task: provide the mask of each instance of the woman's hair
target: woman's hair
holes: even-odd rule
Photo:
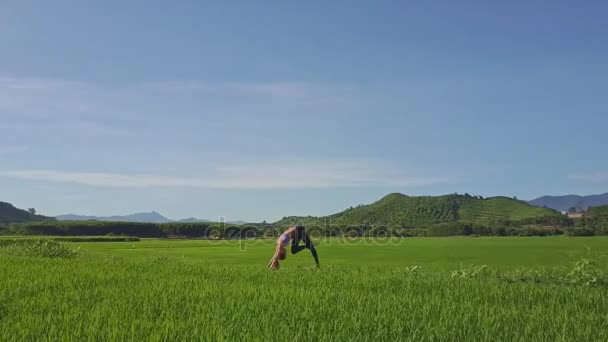
[[[279,252],[278,255],[278,259],[280,260],[284,260],[286,257],[286,251],[283,247]]]

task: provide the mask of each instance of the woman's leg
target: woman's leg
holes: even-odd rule
[[[292,240],[291,250],[292,254],[295,254],[301,251],[306,248],[307,248],[306,245],[302,246],[299,245],[299,241],[304,239],[302,234],[305,233],[302,228],[304,227],[296,227],[296,235]]]
[[[308,248],[313,256],[318,267],[320,265],[317,252],[310,238],[306,232],[304,232],[305,248]]]
[[[312,241],[307,233],[303,227],[297,227],[296,229],[297,235],[296,233],[297,238],[293,240],[292,245],[292,253],[294,254],[304,249],[309,249],[318,267],[320,265],[317,252]],[[304,240],[304,246],[299,246],[299,241]]]

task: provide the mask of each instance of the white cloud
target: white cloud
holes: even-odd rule
[[[28,150],[28,146],[22,145],[16,145],[14,146],[0,146],[0,155],[7,154],[21,153],[24,152]]]
[[[27,122],[31,124],[38,124],[43,120],[55,122],[59,119],[69,120],[86,118],[93,119],[118,120],[127,117],[149,118],[155,111],[161,116],[170,115],[175,116],[217,111],[217,103],[221,104],[221,108],[227,110],[253,104],[267,108],[278,103],[300,105],[305,104],[322,105],[337,103],[349,98],[352,88],[343,84],[308,83],[295,81],[241,82],[213,82],[202,80],[185,80],[119,84],[105,84],[57,79],[0,77],[0,115],[6,123],[10,118],[14,122]]]
[[[206,176],[200,177],[188,177],[162,176],[146,174],[131,174],[65,171],[49,170],[27,170],[5,171],[0,172],[0,176],[37,181],[80,184],[103,187],[138,188],[170,187],[177,188],[224,189],[296,189],[369,186],[424,186],[446,181],[444,178],[407,176],[400,174],[393,169],[369,166],[370,164],[354,162],[309,161],[293,163],[277,163],[241,165],[228,165],[220,166]]]
[[[55,79],[21,78],[14,78],[0,77],[0,116],[9,118],[34,121],[42,119],[52,119],[67,115],[81,115],[91,109],[89,105],[99,102],[101,94],[97,88],[90,84],[74,81]]]
[[[569,178],[580,181],[588,182],[593,183],[608,183],[608,172],[592,172],[590,173],[583,173],[572,175]]]
[[[292,101],[321,102],[336,101],[345,96],[350,89],[347,85],[342,84],[338,85],[288,81],[268,82],[211,82],[200,80],[190,80],[188,81],[176,81],[150,82],[138,84],[129,87],[129,89],[140,92],[150,91],[158,91],[172,94],[183,92],[191,93],[196,92],[209,95],[218,95],[230,97],[243,97]]]
[[[35,94],[39,95],[43,92],[62,92],[77,95],[82,92],[92,97],[99,96],[110,96],[116,100],[121,95],[128,97],[146,95],[157,95],[162,92],[168,97],[181,93],[199,93],[204,96],[231,96],[284,99],[304,99],[334,97],[353,90],[351,86],[344,84],[333,84],[290,81],[260,81],[214,82],[203,80],[176,80],[132,83],[110,86],[102,86],[95,83],[55,79],[15,78],[0,77],[0,91],[26,94]]]
[[[55,79],[31,78],[20,78],[0,77],[0,89],[30,90],[51,90],[60,88],[64,88],[84,85],[80,82]]]
[[[313,96],[317,86],[311,84],[299,83],[276,82],[274,83],[243,83],[229,84],[229,86],[238,91],[255,95],[269,96],[276,98],[300,98]]]

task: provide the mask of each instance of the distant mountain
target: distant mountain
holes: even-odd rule
[[[194,217],[190,217],[190,218],[183,219],[176,221],[179,222],[190,223],[207,222],[212,222],[212,221],[204,219],[198,219]]]
[[[33,214],[28,211],[16,208],[12,204],[4,202],[0,202],[0,224],[5,223],[13,223],[33,221],[44,221],[55,220],[54,218]]]
[[[298,223],[307,225],[316,224],[322,224],[328,221],[332,224],[345,225],[361,225],[365,224],[410,227],[421,227],[441,223],[460,222],[486,224],[499,220],[506,220],[515,221],[540,217],[559,216],[559,213],[551,209],[539,208],[532,206],[525,202],[510,198],[504,197],[483,198],[466,195],[422,196],[408,196],[398,193],[393,193],[372,204],[353,207],[339,213],[323,217],[286,217],[274,224],[285,226]]]
[[[90,220],[98,221],[121,222],[129,222],[152,223],[165,223],[173,221],[167,218],[155,211],[145,213],[137,213],[129,215],[121,216],[98,217],[96,216],[87,216],[75,215],[73,214],[56,216],[55,219],[62,221],[92,221]]]
[[[226,223],[230,224],[241,225],[243,225],[249,223],[241,220],[236,220],[238,221],[227,221]]]
[[[528,202],[530,204],[539,207],[545,207],[560,211],[567,211],[573,207],[580,211],[584,211],[591,207],[606,205],[608,205],[608,193],[598,195],[583,196],[575,195],[553,196],[544,196]]]
[[[66,214],[68,215],[63,215],[55,216],[56,219],[60,221],[94,221],[99,220],[99,218],[95,216],[89,216],[70,214]]]
[[[154,211],[147,213],[138,213],[122,216],[111,216],[103,217],[93,216],[77,215],[73,214],[61,215],[54,217],[60,221],[98,221],[121,222],[157,223],[181,222],[184,223],[200,223],[215,222],[215,221],[204,219],[200,219],[193,217],[174,221]],[[238,220],[240,221],[227,221],[226,224],[235,224],[239,225],[246,224],[246,222]]]
[[[191,223],[198,223],[200,222],[205,223],[212,222],[216,222],[218,221],[214,221],[205,219],[198,219],[194,217],[189,218],[183,219],[182,219],[176,222]],[[238,221],[226,221],[225,223],[229,224],[242,225],[247,224],[247,222],[240,220],[236,220]]]
[[[122,221],[126,220],[126,222],[132,222],[155,223],[165,223],[173,221],[167,218],[155,211],[147,213],[137,213],[129,215],[123,216],[112,216],[103,219],[106,221]]]

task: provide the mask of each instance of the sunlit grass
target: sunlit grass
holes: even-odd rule
[[[241,247],[238,241],[222,242],[147,240],[140,242],[111,242],[71,244],[82,247],[82,256],[71,259],[2,255],[0,261],[0,340],[292,340],[464,340],[548,340],[587,341],[608,339],[608,291],[605,283],[606,263],[601,263],[607,255],[608,239],[529,238],[507,239],[406,239],[397,244],[339,243],[329,241],[318,246],[323,268],[312,268],[312,259],[304,252],[286,259],[280,271],[272,272],[264,269],[272,248],[271,241]],[[598,281],[589,284],[587,275],[599,277]],[[589,265],[580,265],[581,260],[591,260]]]

